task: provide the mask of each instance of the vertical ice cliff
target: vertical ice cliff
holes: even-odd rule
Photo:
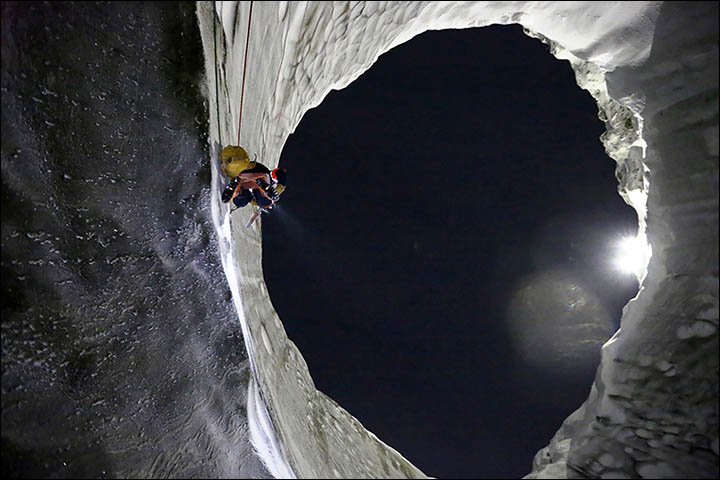
[[[717,3],[603,2],[250,2],[216,2],[198,2],[198,15],[204,43],[211,113],[218,101],[221,123],[211,114],[211,138],[236,144],[243,65],[248,64],[240,142],[269,166],[276,166],[284,142],[308,109],[318,105],[330,90],[343,88],[364,72],[384,52],[426,30],[519,23],[527,33],[548,43],[554,56],[571,61],[579,86],[593,94],[608,131],[601,137],[609,156],[616,161],[620,195],[638,211],[641,236],[647,234],[651,257],[638,296],[625,307],[620,329],[603,348],[602,359],[588,399],[562,426],[549,446],[537,453],[531,477],[600,476],[671,476],[710,477],[718,475],[718,46]],[[248,212],[238,212],[232,222],[215,194],[213,209],[225,268],[242,325],[255,379],[248,409],[254,413],[254,441],[274,475],[323,478],[396,477],[424,477],[423,473],[369,432],[347,412],[315,388],[303,358],[287,336],[269,298],[262,276],[260,229],[242,230]],[[213,14],[218,14],[219,99],[215,96]],[[245,59],[245,38],[252,4],[252,35]],[[218,191],[218,171],[214,168],[214,191]]]

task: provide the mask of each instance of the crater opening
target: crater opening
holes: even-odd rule
[[[317,108],[308,111],[284,148],[280,163],[289,173],[289,187],[275,213],[263,219],[263,269],[269,294],[290,338],[302,352],[317,388],[341,405],[381,439],[430,476],[458,478],[520,477],[530,472],[533,455],[549,441],[565,418],[586,400],[600,356],[600,346],[617,329],[623,306],[638,292],[637,278],[617,271],[615,257],[617,238],[636,235],[637,215],[618,195],[614,162],[605,153],[599,137],[605,131],[594,99],[577,86],[569,62],[556,60],[542,42],[524,35],[519,25],[426,32],[382,55],[372,67],[344,90],[331,92]]]

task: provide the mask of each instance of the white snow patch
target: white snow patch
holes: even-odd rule
[[[247,405],[248,419],[251,441],[259,456],[268,470],[274,478],[287,479],[292,479],[297,478],[292,471],[287,463],[274,434],[269,414],[265,405],[259,393],[257,384],[254,378],[251,378],[248,389],[248,400]]]

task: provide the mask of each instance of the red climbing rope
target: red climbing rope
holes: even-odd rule
[[[244,94],[244,88],[245,84],[246,70],[250,33],[251,19],[252,15],[253,1],[251,1],[250,4],[249,17],[248,22],[246,43],[243,72],[243,77],[241,91],[241,98],[239,119],[238,132],[238,140],[237,144],[240,145],[240,133],[241,129],[243,108]]]

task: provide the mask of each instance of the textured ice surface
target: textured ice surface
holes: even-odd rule
[[[252,449],[245,408],[250,366],[222,267],[218,266],[215,229],[210,219],[205,106],[197,87],[204,75],[203,55],[194,2],[1,2],[2,128],[1,144],[2,186],[2,338],[2,476],[13,478],[251,478],[269,475]]]
[[[550,44],[553,56],[571,61],[579,86],[592,93],[608,131],[601,137],[609,156],[616,162],[619,194],[638,211],[640,236],[647,234],[651,256],[638,296],[625,307],[620,329],[604,347],[601,362],[588,400],[566,420],[548,447],[538,452],[531,477],[544,478],[584,475],[604,477],[717,476],[718,470],[718,31],[716,2],[683,4],[648,2],[254,2],[240,143],[270,166],[276,166],[283,144],[308,109],[318,105],[330,90],[343,88],[364,72],[384,52],[426,30],[520,23],[528,34]],[[301,355],[286,335],[270,301],[262,274],[260,229],[242,230],[249,212],[238,212],[232,224],[218,200],[219,183],[215,178],[213,201],[225,267],[241,320],[259,394],[251,397],[264,401],[273,431],[261,435],[278,450],[268,456],[269,469],[276,474],[289,468],[297,477],[420,477],[424,475],[315,387]],[[215,99],[211,3],[199,2],[198,11],[205,48],[211,106],[219,101],[222,124],[211,114],[211,138],[236,143],[249,2],[218,2],[220,61],[220,96]]]

